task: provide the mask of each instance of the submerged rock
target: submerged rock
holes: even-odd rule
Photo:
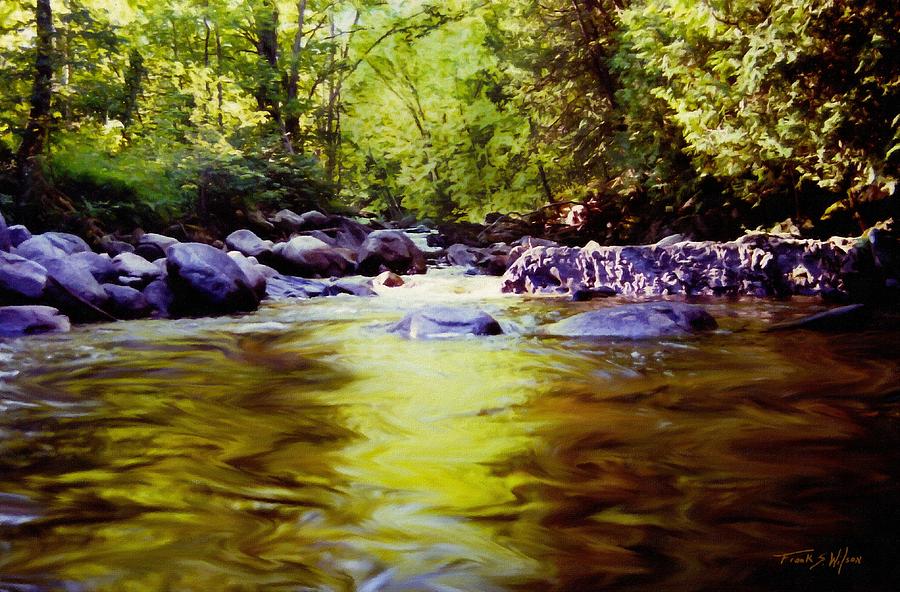
[[[844,331],[861,329],[869,319],[870,311],[864,304],[851,304],[803,317],[799,319],[774,324],[768,327],[766,331],[778,331],[798,329],[821,331]]]
[[[251,311],[257,308],[260,300],[248,279],[237,264],[224,252],[202,243],[179,243],[168,248],[167,255],[168,282],[176,297],[175,306],[179,313],[207,315],[211,313],[222,313]]]
[[[392,332],[400,334],[411,339],[426,339],[459,336],[464,335],[497,335],[503,333],[502,329],[497,321],[491,316],[480,309],[467,307],[453,307],[435,306],[412,312],[389,330]]]
[[[571,337],[610,337],[630,339],[642,339],[673,336],[681,336],[717,328],[716,320],[701,306],[675,302],[661,301],[619,305],[578,314],[545,327],[544,334]]]
[[[57,309],[48,306],[30,305],[28,306],[14,306],[0,307],[0,336],[14,336],[53,332],[66,332],[70,330],[70,323],[67,317],[61,314]]]

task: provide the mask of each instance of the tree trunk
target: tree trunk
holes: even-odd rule
[[[296,102],[298,98],[299,64],[303,39],[303,28],[305,24],[305,15],[307,0],[298,0],[298,29],[295,35],[292,50],[290,72],[287,86],[286,101],[288,106],[285,118],[285,128],[291,139],[296,142],[299,136],[299,114]]]
[[[28,197],[31,192],[36,163],[35,158],[43,152],[49,134],[50,112],[52,93],[52,48],[53,26],[50,0],[36,0],[36,53],[30,115],[16,157],[17,176],[20,185],[16,203],[17,213],[23,220],[27,218]]]

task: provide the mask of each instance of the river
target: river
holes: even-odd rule
[[[0,341],[0,591],[357,591],[832,590],[890,590],[898,580],[900,430],[898,426],[900,335],[877,327],[857,333],[762,332],[766,324],[822,309],[814,301],[706,301],[721,330],[699,338],[642,342],[569,340],[539,336],[539,325],[616,300],[579,303],[499,294],[499,278],[473,277],[445,268],[366,300],[348,296],[266,304],[254,315],[210,319],[152,320],[81,326],[66,334]],[[407,311],[430,302],[477,304],[500,320],[505,336],[411,342],[386,331]]]

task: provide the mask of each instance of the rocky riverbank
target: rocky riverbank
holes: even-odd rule
[[[255,311],[262,301],[350,294],[358,296],[375,296],[374,286],[403,286],[403,275],[426,273],[428,264],[464,266],[469,274],[503,275],[502,289],[506,292],[565,296],[577,301],[602,296],[658,297],[672,295],[786,297],[793,295],[818,296],[834,301],[897,301],[897,241],[889,225],[869,230],[861,237],[816,241],[775,234],[753,233],[727,243],[695,242],[672,236],[654,245],[562,247],[551,241],[524,236],[511,244],[433,246],[449,242],[423,226],[405,230],[376,228],[349,218],[312,211],[300,215],[284,209],[269,220],[274,239],[264,239],[249,229],[236,230],[221,244],[187,243],[161,234],[140,233],[129,242],[105,236],[94,249],[78,236],[53,231],[34,235],[24,226],[8,226],[0,215],[0,336],[69,330],[70,324],[151,317],[209,316]],[[450,315],[438,333],[462,331]]]

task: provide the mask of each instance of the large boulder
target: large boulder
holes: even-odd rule
[[[250,230],[242,229],[234,232],[226,237],[225,242],[226,247],[231,251],[236,251],[248,257],[255,257],[261,260],[268,260],[272,254],[273,245],[272,241],[262,239]]]
[[[27,259],[43,264],[51,260],[66,258],[67,253],[57,246],[49,239],[43,235],[36,235],[19,244],[19,245],[12,250],[16,254]]]
[[[46,232],[41,235],[49,241],[53,245],[69,255],[76,253],[87,252],[91,252],[91,248],[83,239],[76,235],[68,233],[58,232]]]
[[[167,236],[155,233],[145,233],[140,236],[134,252],[149,261],[154,261],[165,256],[169,247],[180,243],[177,239]]]
[[[263,266],[245,256],[241,253],[237,251],[229,251],[227,254],[240,268],[247,278],[252,288],[258,297],[262,300],[266,295],[267,271],[266,266]]]
[[[354,220],[340,216],[330,216],[327,231],[332,237],[336,246],[357,251],[367,238],[372,231],[370,228]]]
[[[14,306],[0,307],[0,336],[7,337],[52,332],[66,332],[70,330],[69,320],[56,309],[48,306],[31,305],[29,306]]]
[[[47,284],[47,270],[40,264],[17,255],[0,251],[0,301],[16,303],[32,301],[36,301],[42,297]]]
[[[370,233],[358,250],[359,271],[364,275],[375,276],[386,270],[401,274],[426,273],[426,257],[404,233],[396,230],[378,230]]]
[[[47,289],[47,297],[54,305],[77,321],[87,321],[110,320],[110,316],[103,311],[110,297],[86,267],[74,265],[63,259],[47,260],[44,265],[47,270],[49,278]]]
[[[84,268],[100,283],[105,283],[114,280],[117,275],[113,262],[107,254],[100,254],[89,251],[76,253],[67,257],[66,261]]]
[[[455,337],[463,335],[497,335],[503,333],[502,329],[497,321],[487,313],[477,308],[465,307],[433,306],[410,313],[389,330],[411,339],[426,339],[450,337]]]
[[[109,296],[109,300],[107,304],[107,310],[116,317],[122,319],[132,319],[141,318],[147,316],[152,312],[153,308],[142,292],[130,287],[111,284],[103,284],[102,286]]]
[[[165,318],[170,317],[175,303],[175,295],[169,285],[168,280],[155,280],[146,286],[143,291],[143,295],[146,301],[155,312],[157,316]]]
[[[9,252],[12,246],[8,227],[2,213],[0,213],[0,251]]]
[[[250,282],[237,263],[224,252],[202,243],[180,243],[169,247],[167,253],[168,282],[176,296],[176,312],[183,314],[197,314],[224,313],[256,310],[260,301]]]
[[[557,336],[637,339],[682,336],[717,328],[716,320],[701,306],[675,302],[658,301],[652,302],[625,304],[594,310],[579,314],[549,325],[544,328],[544,333]]]
[[[355,264],[350,253],[343,249],[334,248],[319,239],[307,236],[297,236],[285,243],[275,244],[273,265],[281,272],[304,277],[333,277],[346,275],[355,269]]]

